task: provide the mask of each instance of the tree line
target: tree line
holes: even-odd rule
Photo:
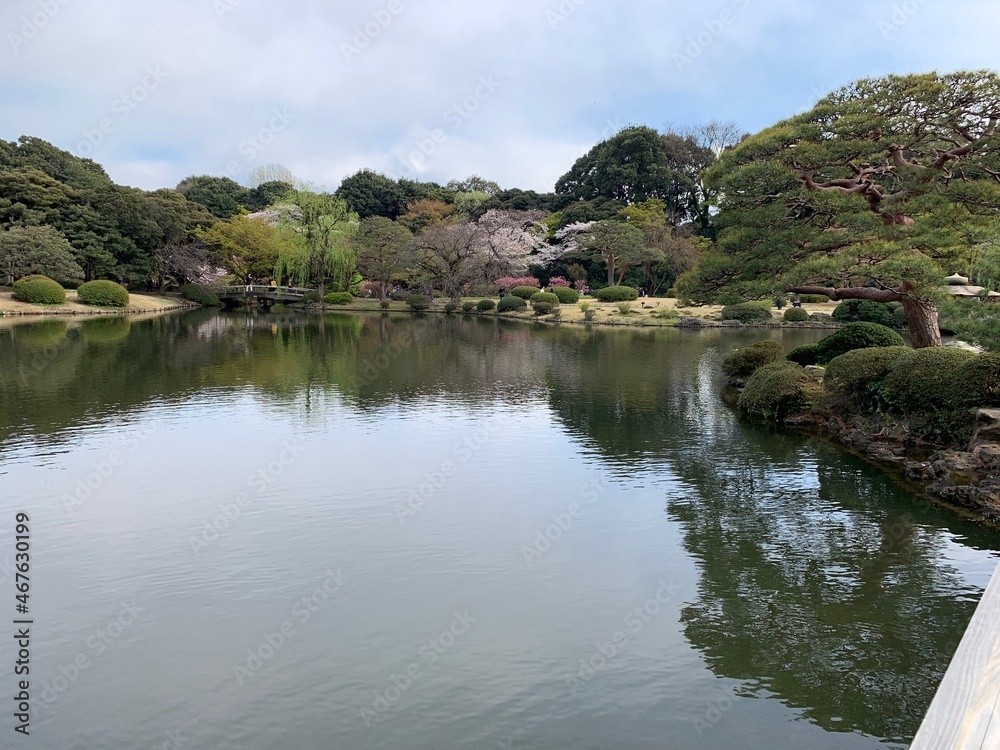
[[[1000,278],[1000,151],[996,130],[1000,117],[1000,79],[992,70],[893,76],[858,81],[829,94],[807,111],[750,136],[731,123],[717,122],[694,128],[628,126],[578,159],[548,193],[509,188],[475,175],[443,185],[389,177],[366,169],[347,177],[333,194],[300,183],[278,164],[257,168],[248,187],[224,177],[191,176],[173,188],[149,192],[115,185],[100,166],[31,137],[0,145],[0,270],[8,279],[43,266],[66,281],[106,277],[129,283],[181,284],[227,273],[242,279],[274,276],[325,290],[356,291],[363,280],[380,296],[397,284],[455,296],[486,291],[504,276],[568,277],[579,287],[629,284],[657,294],[669,289],[695,303],[729,303],[790,292],[903,303],[915,345],[937,344],[936,293],[944,276],[957,271],[989,285]]]

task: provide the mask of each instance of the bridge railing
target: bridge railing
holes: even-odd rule
[[[284,296],[297,296],[301,297],[315,289],[289,286],[281,286],[259,285],[229,285],[210,287],[215,294],[220,296],[249,295],[261,295],[274,294]]]

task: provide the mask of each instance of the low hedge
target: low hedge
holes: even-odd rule
[[[542,302],[550,304],[557,307],[560,303],[558,296],[554,293],[542,292],[538,292],[529,298],[529,302],[533,305],[537,302]]]
[[[496,303],[491,299],[481,299],[476,305],[476,309],[480,312],[487,312],[492,310],[496,307]]]
[[[102,307],[112,307],[123,308],[128,306],[130,298],[127,290],[117,283],[107,280],[98,280],[85,283],[78,288],[77,293],[79,301],[85,304]]]
[[[322,298],[317,290],[310,290],[303,295],[303,302],[307,304],[317,304],[321,302]]]
[[[573,288],[561,286],[551,286],[552,293],[558,298],[559,303],[564,304],[576,304],[580,298],[580,293]]]
[[[56,305],[63,304],[66,299],[65,291],[59,283],[45,276],[34,275],[30,277],[26,277],[15,282],[13,286],[13,298],[18,301],[34,304],[49,305]]]
[[[826,364],[836,357],[854,349],[905,346],[905,341],[897,332],[885,326],[873,323],[860,322],[858,323],[848,323],[839,330],[823,339],[818,344],[818,364]]]
[[[610,286],[598,290],[593,294],[597,299],[603,302],[612,302],[633,301],[638,299],[638,291],[632,287],[626,286]]]
[[[867,348],[853,350],[832,359],[827,366],[824,378],[824,386],[830,394],[842,400],[855,403],[865,408],[877,410],[885,405],[882,383],[898,360],[914,351],[908,347],[902,346]]]
[[[811,366],[817,364],[819,356],[819,348],[817,344],[811,344],[797,347],[791,350],[785,359],[802,366]]]
[[[773,316],[770,309],[758,303],[742,303],[724,307],[722,311],[722,320],[734,320],[746,323],[756,323],[771,320]]]
[[[951,402],[957,407],[1000,407],[1000,353],[990,353],[979,355],[959,365],[954,375],[950,393]]]
[[[497,309],[499,313],[510,312],[527,308],[527,301],[522,297],[510,295],[501,299],[497,305]]]
[[[883,382],[883,388],[887,402],[895,409],[907,415],[920,414],[930,414],[954,406],[951,392],[957,372],[961,366],[969,363],[979,355],[962,349],[946,347],[931,347],[911,351],[905,356],[897,359]]]
[[[762,366],[784,359],[785,355],[783,347],[779,342],[770,340],[763,340],[736,350],[726,357],[722,364],[722,370],[727,376],[748,377]]]
[[[542,300],[533,300],[531,304],[536,316],[541,316],[549,314],[559,310],[558,304],[554,304],[550,302]]]
[[[810,320],[810,316],[808,312],[802,308],[791,307],[783,313],[783,320],[786,322],[806,322]]]
[[[824,295],[812,294],[802,294],[799,298],[802,303],[822,304],[830,302],[830,298]]]
[[[752,418],[773,422],[782,421],[785,417],[801,412],[810,404],[818,389],[818,383],[801,367],[785,359],[762,366],[756,370],[747,382],[738,402],[740,411]]]
[[[186,299],[200,305],[208,307],[221,307],[221,302],[217,296],[203,286],[195,284],[185,284],[180,289],[182,296]]]
[[[325,295],[323,298],[324,304],[335,305],[349,305],[353,300],[353,295],[349,292],[332,292]]]
[[[517,286],[510,290],[509,294],[523,299],[527,301],[535,294],[539,292],[538,287],[530,286]]]

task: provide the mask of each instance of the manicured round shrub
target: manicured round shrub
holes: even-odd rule
[[[516,311],[527,307],[527,301],[522,297],[510,295],[501,299],[497,305],[497,309],[500,313]]]
[[[905,341],[897,332],[885,326],[873,323],[861,322],[845,324],[841,329],[821,340],[818,345],[818,364],[826,364],[836,357],[853,350],[865,348],[905,346]]]
[[[809,366],[816,365],[819,357],[819,349],[817,344],[811,344],[800,346],[795,348],[787,355],[786,359],[797,364],[804,366]]]
[[[476,307],[476,303],[471,301],[465,301],[462,305],[462,309],[464,313],[471,313]]]
[[[121,315],[113,315],[109,316],[101,316],[96,319],[85,321],[81,326],[81,335],[86,342],[97,345],[117,343],[128,337],[131,327],[131,322],[127,316]]]
[[[553,293],[543,292],[537,292],[529,298],[529,302],[533,304],[537,302],[545,302],[555,306],[559,306],[559,299],[557,295]]]
[[[762,366],[756,370],[747,382],[738,402],[738,407],[745,415],[758,419],[775,422],[800,412],[810,404],[818,389],[818,383],[801,367],[785,359]]]
[[[602,302],[610,302],[633,301],[638,299],[638,291],[632,287],[624,286],[613,286],[606,287],[595,292],[594,296]]]
[[[846,323],[851,322],[866,322],[877,323],[889,327],[895,327],[895,318],[892,310],[888,305],[868,300],[850,299],[842,302],[837,306],[832,315],[835,321]]]
[[[487,312],[492,310],[496,307],[496,303],[491,299],[481,299],[476,305],[476,309],[480,312]]]
[[[980,355],[965,350],[947,347],[931,347],[911,351],[895,361],[881,385],[887,402],[895,409],[905,414],[925,414],[943,410],[951,404],[951,391],[958,368]]]
[[[536,316],[541,316],[549,314],[559,308],[553,303],[542,300],[531,301],[531,304]]]
[[[117,283],[107,280],[98,280],[85,283],[78,288],[77,293],[79,302],[90,305],[104,307],[116,307],[123,308],[128,306],[130,297],[127,290]]]
[[[458,310],[459,306],[457,302],[451,301],[444,305],[444,312],[447,314],[451,314]]]
[[[1000,407],[1000,353],[989,353],[976,356],[963,363],[955,370],[950,391],[950,401],[957,407]]]
[[[783,315],[783,320],[790,323],[801,322],[806,322],[810,320],[810,316],[808,312],[802,308],[793,307],[786,310]]]
[[[831,300],[827,296],[814,294],[802,294],[799,298],[801,303],[809,303],[818,304],[827,303]]]
[[[431,299],[425,295],[417,294],[409,294],[406,298],[406,302],[411,309],[416,312],[421,312],[426,310],[430,307]]]
[[[845,400],[854,402],[868,408],[878,408],[883,405],[882,382],[899,359],[910,354],[913,350],[904,346],[865,348],[853,350],[832,359],[827,366],[824,378],[824,385],[828,392]]]
[[[523,299],[527,301],[535,294],[539,292],[539,288],[532,286],[517,286],[510,290],[509,294]]]
[[[575,304],[580,300],[580,295],[578,291],[572,288],[564,286],[551,286],[552,292],[558,299],[559,303],[564,304]]]
[[[40,276],[29,277],[16,281],[13,287],[13,298],[19,301],[33,304],[50,305],[64,304],[66,297],[65,291],[61,285],[48,277]]]
[[[323,301],[327,304],[332,305],[349,305],[353,300],[353,295],[349,292],[332,292],[327,294],[323,297]]]
[[[395,291],[390,294],[390,299],[393,301],[405,302],[410,293],[399,289],[399,291]]]
[[[741,303],[724,307],[722,311],[722,320],[734,320],[746,323],[756,323],[771,320],[773,316],[769,308],[759,303]]]
[[[388,310],[390,306],[390,301],[386,299],[384,299],[379,302],[380,309],[384,310]]]
[[[208,307],[221,307],[221,302],[215,294],[201,285],[193,284],[186,284],[179,289],[184,298],[197,304]]]
[[[782,360],[785,356],[783,347],[779,342],[771,340],[762,340],[734,351],[723,360],[722,369],[725,374],[730,376],[747,377],[762,366]]]

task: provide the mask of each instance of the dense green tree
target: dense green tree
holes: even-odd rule
[[[14,226],[4,231],[0,231],[0,277],[9,285],[18,279],[31,274],[42,274],[61,282],[83,280],[83,270],[76,262],[72,247],[63,235],[50,226]]]
[[[940,344],[934,293],[946,274],[971,268],[971,248],[996,229],[1000,200],[1000,138],[1000,77],[991,71],[896,76],[862,80],[825,96],[811,111],[771,126],[725,154],[707,177],[722,193],[718,245],[682,283],[683,292],[702,301],[744,297],[769,297],[777,291],[825,294],[834,300],[859,299],[903,303],[913,345],[920,347]]]
[[[213,216],[222,219],[227,219],[239,213],[250,201],[250,191],[230,178],[202,175],[200,176],[190,176],[177,185],[176,190],[188,200],[206,207]]]
[[[405,196],[398,183],[390,178],[369,169],[363,169],[344,179],[336,192],[337,196],[346,201],[348,207],[362,219],[372,216],[380,216],[395,220],[405,209]]]
[[[644,262],[650,255],[646,246],[642,230],[625,222],[606,220],[595,223],[580,235],[579,246],[583,254],[599,257],[606,265],[608,286],[613,286],[620,283],[628,269]]]
[[[235,216],[227,221],[214,223],[210,228],[198,230],[197,235],[211,250],[215,261],[243,282],[248,283],[270,277],[274,271],[281,253],[286,250],[286,239],[273,227],[261,219],[252,219],[245,216]]]
[[[374,216],[361,219],[356,237],[358,270],[367,279],[378,285],[380,298],[386,298],[394,277],[404,270],[408,259],[412,244],[412,234],[406,227],[385,217]]]
[[[287,182],[276,180],[262,183],[251,189],[248,194],[244,206],[250,213],[261,211],[279,202],[287,201],[294,193],[294,187]]]
[[[448,183],[446,188],[456,193],[467,193],[471,192],[480,193],[484,193],[490,196],[495,196],[502,192],[498,183],[485,179],[477,175],[472,175],[463,180],[453,180]]]

